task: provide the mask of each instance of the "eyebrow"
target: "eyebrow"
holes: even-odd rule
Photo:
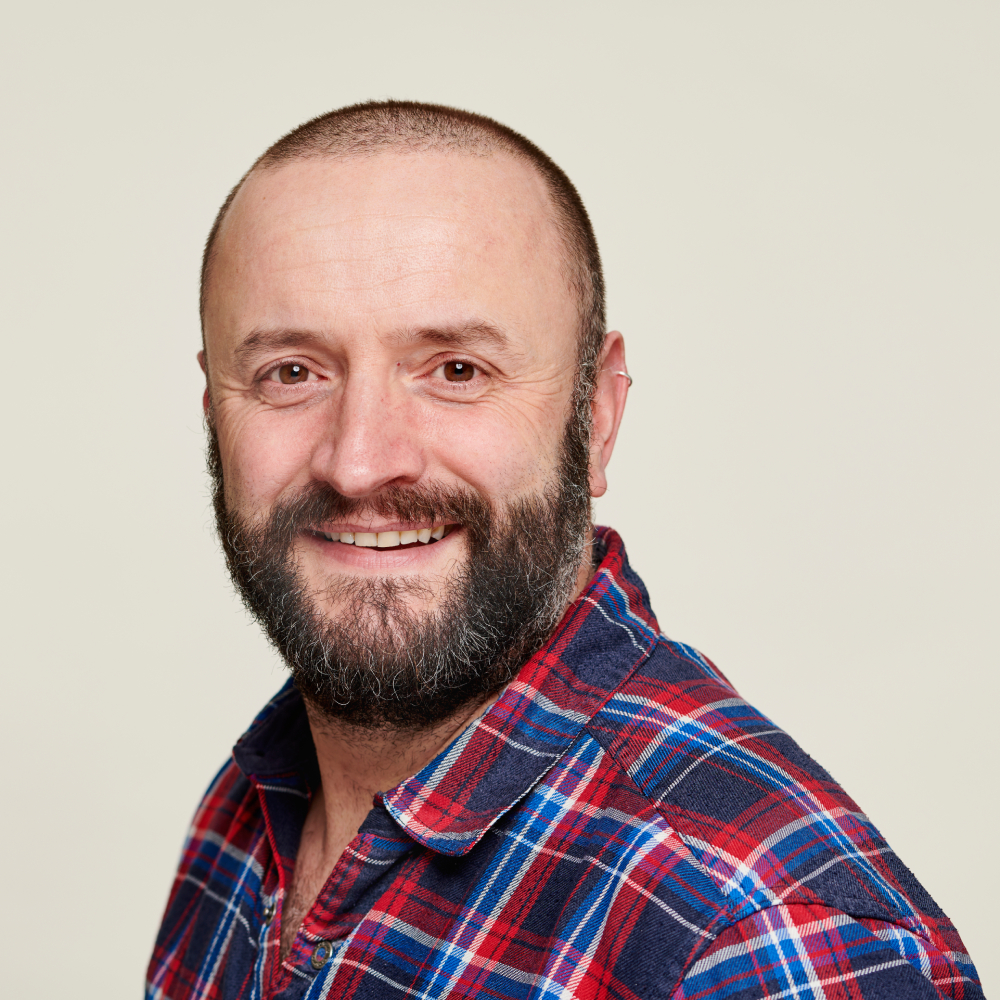
[[[399,336],[398,340],[405,343],[424,342],[454,347],[468,346],[479,343],[487,343],[501,350],[508,350],[510,346],[509,338],[501,329],[486,321],[478,320],[462,324],[437,326],[419,329]]]
[[[471,346],[478,343],[486,343],[506,352],[510,347],[509,337],[500,329],[487,321],[476,320],[471,322],[452,325],[438,325],[399,334],[392,338],[402,345],[422,342],[452,347]],[[257,356],[278,350],[306,347],[325,348],[329,346],[324,338],[307,330],[259,330],[250,334],[233,352],[236,365],[243,366],[250,364]]]
[[[273,351],[301,347],[314,347],[325,346],[324,340],[313,332],[294,330],[260,330],[250,334],[234,351],[235,362],[241,366],[251,362],[259,355]]]

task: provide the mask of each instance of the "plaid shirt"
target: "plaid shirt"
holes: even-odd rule
[[[695,650],[661,636],[643,585],[627,564],[621,540],[611,529],[597,529],[606,554],[589,586],[495,704],[418,774],[376,798],[373,809],[329,876],[283,964],[279,960],[280,921],[300,835],[318,770],[301,698],[288,684],[259,715],[209,789],[194,819],[148,971],[147,998],[200,998],[517,998],[881,998],[982,997],[977,974],[952,924],[843,790],[781,730],[742,700],[715,667]]]

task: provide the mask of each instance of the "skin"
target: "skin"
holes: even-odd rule
[[[205,314],[205,350],[198,357],[208,381],[203,402],[217,428],[229,505],[251,520],[264,519],[275,504],[314,481],[324,481],[346,496],[366,499],[390,486],[429,485],[474,488],[487,498],[504,501],[537,493],[552,482],[571,399],[579,323],[577,298],[568,277],[543,182],[528,166],[505,155],[482,157],[451,152],[387,153],[364,159],[299,161],[250,176],[235,200],[221,230]],[[416,733],[356,731],[307,707],[322,780],[304,827],[293,880],[282,906],[282,954],[287,954],[308,908],[368,813],[375,793],[390,789],[425,765],[491,702],[467,706],[434,729]],[[442,541],[406,549],[360,548],[327,541],[305,530],[293,546],[301,573],[319,594],[330,577],[395,576],[425,584],[405,597],[415,611],[432,611],[467,552],[461,525],[451,525]],[[601,496],[627,393],[623,336],[614,331],[607,338],[593,410],[590,483],[592,497]],[[390,531],[433,526],[362,515],[356,521],[315,525],[316,531]],[[283,384],[281,368],[292,363],[308,369],[308,379]],[[474,367],[472,380],[449,381],[453,361]],[[579,569],[575,598],[590,580],[589,554]],[[319,598],[326,614],[339,613],[329,598]]]

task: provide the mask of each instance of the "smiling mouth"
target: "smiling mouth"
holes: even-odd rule
[[[414,530],[374,532],[327,532],[314,530],[313,535],[326,541],[361,547],[381,548],[385,549],[411,547],[434,544],[459,526],[442,524],[433,527]]]

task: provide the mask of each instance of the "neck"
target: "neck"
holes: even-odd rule
[[[281,957],[283,961],[291,948],[302,919],[347,846],[354,838],[372,807],[375,794],[388,790],[418,771],[452,741],[465,726],[494,699],[485,699],[468,706],[433,728],[417,732],[371,731],[326,718],[308,699],[305,703],[322,781],[314,795],[303,827],[291,885],[282,908],[281,927]]]
[[[453,741],[463,728],[497,699],[495,695],[467,706],[432,728],[416,732],[367,730],[327,718],[307,701],[306,705],[322,782],[312,801],[300,844],[300,862],[304,852],[314,860],[309,864],[317,869],[305,900],[307,905],[347,846],[354,838],[372,808],[375,795],[389,790],[419,771]]]
[[[306,707],[317,757],[328,814],[345,809],[354,814],[363,808],[366,815],[376,794],[387,791],[419,771],[453,740],[465,727],[496,700],[496,694],[467,705],[432,728],[413,731],[363,729],[325,716],[307,700]]]

